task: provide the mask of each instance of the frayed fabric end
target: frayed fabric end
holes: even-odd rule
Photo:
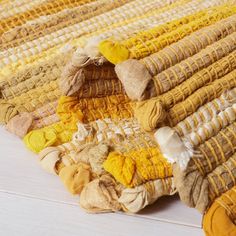
[[[162,127],[155,132],[154,136],[156,140],[159,145],[162,152],[165,157],[172,163],[176,162],[180,167],[183,171],[186,168],[188,163],[190,159],[193,154],[193,149],[191,145],[187,145],[187,142],[184,142],[175,131],[175,130],[169,127]]]

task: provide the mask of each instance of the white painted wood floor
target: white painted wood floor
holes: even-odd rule
[[[145,236],[159,236],[204,236],[203,232],[201,228],[201,216],[196,210],[186,207],[179,201],[177,196],[161,198],[157,203],[149,207],[137,215],[126,215],[122,213],[104,214],[100,214],[94,215],[85,213],[78,205],[78,197],[73,197],[67,192],[57,176],[53,176],[43,171],[37,162],[37,156],[26,150],[21,140],[10,134],[2,127],[0,129],[0,236],[70,236],[74,235],[83,236]]]

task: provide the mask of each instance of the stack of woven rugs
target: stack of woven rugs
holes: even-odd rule
[[[178,193],[184,203],[199,210],[203,215],[203,227],[207,236],[236,236],[236,59],[236,0],[58,0],[0,0],[0,122],[6,125],[7,130],[22,138],[27,148],[38,154],[40,165],[47,171],[58,176],[71,194],[80,195],[80,206],[89,212],[99,212],[122,211],[136,213],[162,196]]]

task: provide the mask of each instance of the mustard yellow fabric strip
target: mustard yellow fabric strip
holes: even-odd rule
[[[234,51],[228,55],[220,60],[214,63],[208,67],[202,70],[195,74],[187,80],[174,88],[168,92],[163,94],[159,97],[162,102],[164,107],[167,109],[169,109],[178,103],[184,100],[194,92],[198,89],[199,89],[212,82],[226,75],[230,72],[236,69],[236,51]]]
[[[189,115],[193,113],[200,107],[206,103],[221,95],[224,91],[229,90],[235,87],[236,85],[235,74],[236,76],[236,70],[233,70],[233,71],[223,77],[222,78],[215,81],[207,86],[205,86],[198,90],[187,98],[187,99],[182,102],[179,103],[172,107],[168,112],[167,118],[170,125],[170,126],[174,126],[179,122],[181,121]]]
[[[1,49],[5,50],[9,48],[19,46],[19,45],[56,31],[68,26],[79,23],[95,16],[103,13],[113,9],[114,8],[121,6],[126,3],[132,1],[130,0],[115,1],[109,0],[103,0],[101,1],[93,1],[86,4],[81,5],[65,9],[56,13],[45,16],[42,16],[31,21],[31,24],[27,23],[18,26],[10,29],[4,32],[0,37],[1,46],[0,47]]]
[[[170,45],[166,47],[160,51],[149,56],[139,60],[140,63],[144,64],[151,76],[155,76],[163,71],[187,58],[192,56],[208,46],[221,39],[231,34],[236,31],[236,15],[233,15],[208,26],[194,32],[188,36],[185,37],[177,42]],[[201,42],[199,45],[199,41]]]
[[[177,41],[195,31],[204,27],[212,24],[220,20],[230,16],[234,14],[236,10],[235,6],[229,7],[231,6],[225,6],[215,7],[183,18],[170,23],[168,23],[148,31],[143,32],[124,42],[120,43],[114,42],[111,40],[104,41],[100,43],[99,48],[100,52],[106,57],[106,59],[115,64],[130,58],[140,59],[145,57],[153,53],[157,52],[166,46]]]
[[[110,117],[115,119],[120,118],[127,118],[133,116],[133,113],[130,101],[125,95],[121,94],[122,95],[114,95],[101,98],[82,99],[78,100],[78,98],[74,97],[69,97],[63,96],[60,98],[57,110],[57,114],[60,118],[61,121],[57,123],[41,129],[32,131],[24,137],[24,141],[27,147],[31,150],[37,153],[43,149],[49,146],[56,146],[68,142],[72,139],[72,135],[77,131],[77,122],[79,121],[87,123],[94,120],[99,119],[108,118]]]

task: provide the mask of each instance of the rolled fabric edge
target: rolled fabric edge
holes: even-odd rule
[[[3,99],[0,99],[0,108],[1,106],[0,113],[0,123],[5,124],[15,116],[19,114],[20,110],[18,106],[14,104],[10,103]]]
[[[137,102],[134,107],[134,115],[137,119],[145,131],[152,131],[156,129],[162,122],[164,122],[167,115],[167,113],[161,101],[157,98],[153,98],[145,101]]]
[[[59,172],[59,176],[61,180],[64,185],[68,190],[68,191],[74,195],[76,194],[80,194],[86,184],[87,184],[91,181],[92,177],[91,169],[90,166],[82,162],[79,162],[79,163],[66,166]]]
[[[152,79],[152,77],[148,71],[144,64],[143,64],[137,60],[133,59],[129,59],[116,65],[115,67],[115,71],[119,79],[122,83],[129,98],[133,100],[138,100],[138,101],[146,99],[147,97],[146,91],[150,82]]]
[[[115,180],[111,177],[107,175],[104,175],[88,183],[83,189],[80,196],[80,204],[81,208],[85,209],[87,213],[95,213],[114,212],[118,211],[121,209],[121,205],[118,201],[118,193],[116,189],[116,184]]]
[[[206,210],[209,205],[210,201],[209,196],[209,184],[206,178],[197,170],[181,170],[179,165],[175,163],[173,165],[173,170],[174,182],[179,194],[181,201],[190,207],[195,208],[201,213],[203,214]]]
[[[109,61],[114,64],[117,64],[126,60],[130,58],[130,53],[128,49],[125,46],[118,42],[116,42],[111,39],[107,39],[100,42],[98,46],[99,52]]]
[[[58,173],[56,166],[59,161],[61,161],[61,153],[62,153],[60,149],[56,147],[47,147],[40,152],[38,156],[39,158],[39,162],[42,168],[49,173],[57,175]]]
[[[26,112],[22,112],[24,113],[20,113],[9,120],[6,126],[6,129],[10,132],[18,136],[18,137],[23,138],[28,132],[29,131],[31,126],[33,122],[33,118],[31,114]]]
[[[73,77],[72,75],[65,79],[61,78],[59,81],[59,87],[63,95],[69,96],[73,96],[75,94],[80,90],[83,85],[85,81],[85,77],[84,73],[83,68],[80,68],[75,74]]]
[[[164,179],[159,179],[152,181],[150,181],[144,184],[137,186],[134,188],[126,188],[121,191],[121,195],[118,200],[122,206],[123,210],[127,212],[136,213],[140,211],[146,207],[147,206],[152,204],[157,201],[160,197],[168,195],[173,195],[177,192],[175,186],[174,187],[173,177],[169,177]]]

